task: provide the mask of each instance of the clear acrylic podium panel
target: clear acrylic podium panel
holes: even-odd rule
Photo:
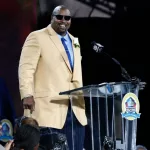
[[[103,146],[104,136],[108,136],[111,137],[114,143],[114,149],[131,150],[135,150],[136,146],[137,120],[130,121],[125,119],[121,117],[121,111],[122,100],[125,94],[131,92],[137,95],[138,96],[139,89],[139,85],[136,85],[129,82],[114,82],[112,83],[104,83],[97,85],[92,85],[86,86],[72,90],[68,91],[61,92],[60,95],[70,95],[70,99],[72,102],[72,97],[75,96],[83,96],[85,97],[86,109],[86,113],[88,120],[88,125],[86,126],[85,143],[85,150],[103,150]],[[73,133],[75,127],[74,123],[74,119],[72,116],[72,132]],[[74,142],[74,138],[72,134],[72,141]],[[73,143],[73,150],[76,150]],[[73,113],[71,110],[71,114]]]

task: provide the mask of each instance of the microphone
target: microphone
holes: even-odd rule
[[[120,63],[119,61],[112,57],[107,53],[103,51],[104,47],[104,46],[99,43],[97,43],[94,41],[90,43],[93,45],[93,50],[97,53],[103,53],[111,59],[114,61],[112,62],[114,62],[118,65],[119,65],[120,68],[122,73],[121,75],[128,81],[132,81],[132,78],[131,77],[126,70]]]
[[[104,46],[100,44],[95,42],[96,41],[91,42],[92,46],[93,44],[93,50],[98,53],[101,53],[104,47]]]

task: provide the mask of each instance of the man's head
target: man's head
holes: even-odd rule
[[[141,145],[137,145],[136,148],[136,150],[147,150],[147,148]]]
[[[29,150],[38,150],[40,138],[40,133],[39,129],[33,126],[28,124],[25,124],[23,125],[18,128],[17,127],[16,133],[14,137],[14,147],[18,149]]]
[[[56,31],[55,32],[63,36],[65,35],[67,30],[70,28],[71,22],[71,14],[70,12],[65,6],[61,5],[62,6],[58,6],[53,10],[51,18],[51,24],[52,28]]]
[[[28,124],[38,128],[39,126],[37,120],[34,119],[30,117],[23,116],[19,118],[18,117],[15,121],[14,132],[15,134],[17,129],[18,128],[25,124]]]

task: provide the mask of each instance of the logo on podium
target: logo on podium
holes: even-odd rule
[[[131,120],[131,121],[136,119],[139,118],[140,118],[140,112],[139,114],[140,106],[139,101],[137,96],[133,93],[128,93],[123,97],[122,104],[122,114],[121,112],[122,118],[128,119],[126,120]]]

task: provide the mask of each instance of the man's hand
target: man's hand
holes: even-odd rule
[[[13,148],[14,144],[13,146],[13,140],[11,140],[7,142],[5,146],[5,150],[10,150],[12,146]]]
[[[30,97],[24,98],[23,101],[23,108],[25,109],[29,109],[31,114],[34,110],[35,108],[35,102],[33,96]]]

